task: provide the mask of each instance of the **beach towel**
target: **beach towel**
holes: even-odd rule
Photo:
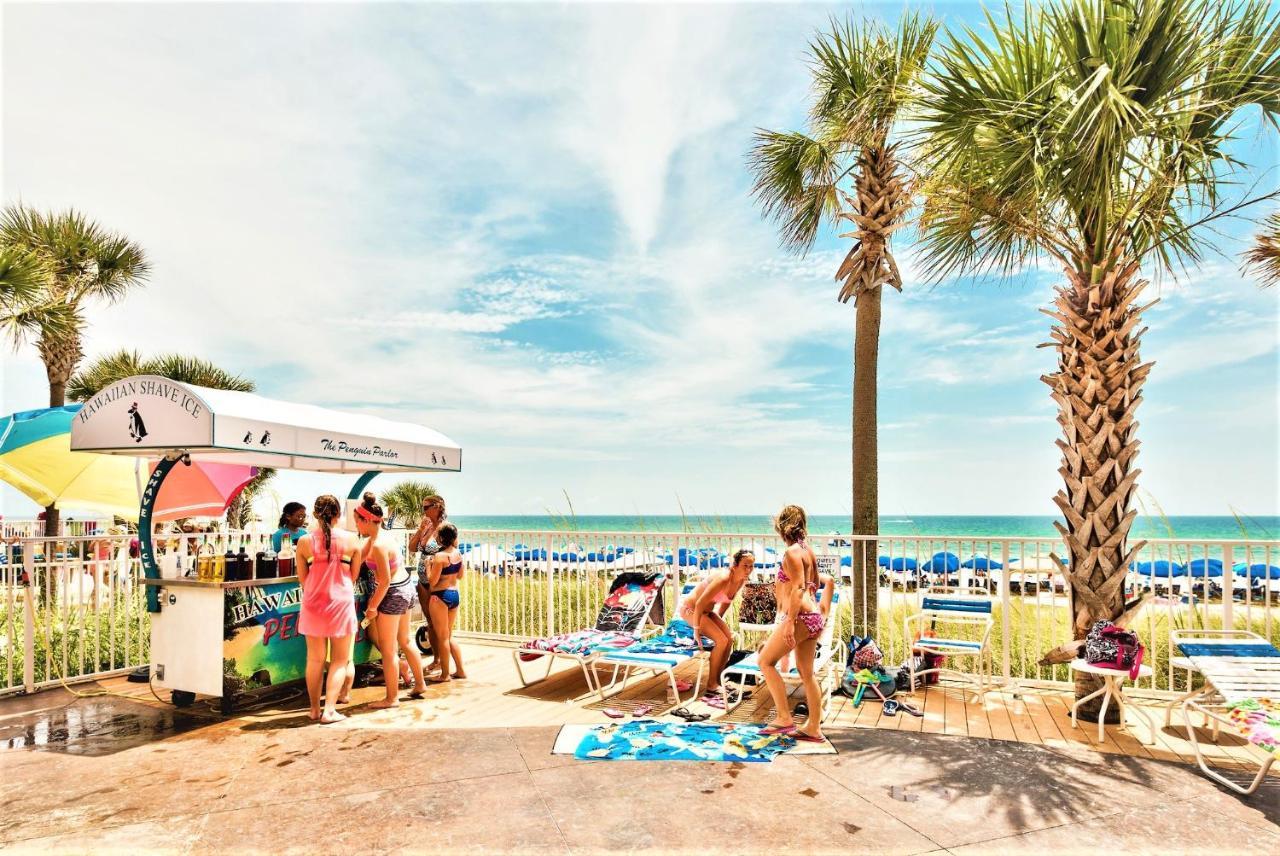
[[[1274,754],[1280,752],[1280,700],[1264,699],[1247,699],[1227,705],[1226,710],[1229,719],[1246,739],[1255,746]]]
[[[795,741],[784,735],[760,735],[760,725],[741,724],[685,723],[661,722],[653,720],[635,720],[621,723],[596,726],[583,736],[574,754],[579,760],[605,760],[672,761],[676,760],[711,761],[767,762],[795,745]]]

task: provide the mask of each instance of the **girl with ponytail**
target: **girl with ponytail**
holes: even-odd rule
[[[395,547],[377,539],[382,528],[383,511],[372,492],[366,492],[361,503],[355,510],[356,529],[359,535],[365,539],[361,552],[364,566],[374,577],[365,611],[366,620],[372,620],[370,628],[373,641],[381,653],[386,694],[384,699],[373,703],[371,707],[379,709],[399,706],[398,694],[400,678],[400,651],[404,654],[413,683],[410,698],[421,698],[426,690],[422,663],[417,651],[409,639],[409,613],[417,600],[416,581],[403,564]]]
[[[355,610],[354,585],[361,550],[358,538],[354,534],[338,527],[343,513],[338,499],[332,495],[322,495],[314,502],[313,515],[318,523],[318,531],[302,536],[297,545],[297,570],[302,596],[298,631],[306,637],[307,649],[306,681],[310,703],[310,720],[328,724],[346,718],[334,709],[348,675],[357,623]],[[328,673],[324,689],[324,708],[321,712],[321,687],[327,655]]]
[[[819,743],[825,740],[821,733],[822,695],[814,673],[816,647],[824,627],[825,616],[816,601],[820,584],[815,555],[807,543],[807,518],[803,508],[789,504],[781,510],[775,520],[775,529],[787,546],[775,585],[778,610],[776,625],[759,656],[760,669],[776,708],[775,720],[760,732],[766,734],[788,734],[798,741]],[[778,670],[778,662],[793,651],[805,692],[808,712],[806,721],[798,730],[793,718],[784,682]],[[835,584],[826,580],[828,588]]]

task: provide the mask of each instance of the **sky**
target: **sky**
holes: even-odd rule
[[[828,515],[849,512],[852,307],[837,303],[833,275],[847,241],[826,233],[805,258],[787,254],[751,196],[745,159],[755,128],[802,129],[808,92],[804,45],[832,13],[894,19],[902,5],[271,4],[4,5],[3,10],[3,202],[76,209],[142,243],[154,267],[148,285],[117,306],[94,308],[85,348],[91,357],[123,348],[198,355],[255,380],[261,394],[423,423],[464,447],[464,472],[430,477],[456,514],[540,514],[574,507],[578,513],[766,513],[789,501]],[[885,295],[880,365],[880,489],[882,514],[1051,514],[1059,479],[1055,409],[1039,376],[1054,369],[1045,315],[1057,271],[925,284],[911,234],[901,233],[895,250],[906,279],[904,293]],[[1210,241],[1221,253],[1179,277],[1153,283],[1142,357],[1156,362],[1140,412],[1142,495],[1171,514],[1280,513],[1279,289],[1263,291],[1238,268],[1250,224],[1229,222]],[[45,375],[31,347],[0,353],[0,405],[5,413],[46,404]],[[1243,180],[1277,187],[1278,141],[1247,119],[1237,149],[1255,166]],[[330,477],[283,475],[276,487],[284,499],[347,489]],[[952,26],[977,20],[977,3],[949,2],[931,7]],[[6,487],[2,513],[25,517],[35,509]]]

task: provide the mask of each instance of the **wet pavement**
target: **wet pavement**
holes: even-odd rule
[[[791,853],[1184,852],[1280,852],[1280,784],[1273,780],[1251,799],[1225,793],[1191,767],[1154,760],[969,738],[860,729],[829,731],[838,756],[783,757],[770,764],[663,762],[582,762],[549,753],[559,727],[440,729],[408,726],[413,708],[354,717],[335,727],[310,726],[296,710],[225,719],[208,709],[175,710],[169,706],[110,696],[83,699],[53,692],[0,703],[0,849],[12,852],[360,853],[374,851],[451,853],[604,852]]]

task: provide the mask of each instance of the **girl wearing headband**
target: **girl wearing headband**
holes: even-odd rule
[[[413,698],[421,698],[426,690],[421,660],[416,649],[409,641],[409,614],[417,599],[416,586],[413,577],[401,563],[397,549],[377,541],[384,513],[372,492],[365,492],[361,505],[355,509],[356,528],[365,541],[362,552],[364,568],[372,573],[374,584],[365,609],[366,619],[370,619],[371,638],[381,652],[386,695],[384,699],[373,703],[371,707],[380,709],[397,707],[400,676],[400,651],[405,655],[414,686],[409,695]]]

